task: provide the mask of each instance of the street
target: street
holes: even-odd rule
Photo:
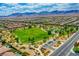
[[[76,32],[72,37],[67,40],[69,41],[66,41],[63,45],[53,52],[50,56],[66,56],[73,46],[75,42],[79,39],[79,32]]]

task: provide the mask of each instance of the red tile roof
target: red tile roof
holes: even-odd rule
[[[7,52],[2,55],[3,56],[14,56],[16,55],[12,52]]]
[[[0,55],[8,51],[10,51],[10,49],[3,46],[0,48]]]
[[[3,43],[0,43],[0,56],[15,56],[15,55],[13,52],[12,53],[10,48],[6,48],[6,47],[1,44]]]

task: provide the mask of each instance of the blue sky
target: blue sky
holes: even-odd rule
[[[74,10],[79,10],[79,4],[77,3],[63,3],[65,4],[57,3],[0,3],[0,16],[5,16],[15,13],[19,13],[32,12],[39,13],[45,11],[49,12],[57,10],[59,11],[63,11]]]

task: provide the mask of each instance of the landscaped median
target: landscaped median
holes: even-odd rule
[[[75,53],[79,53],[79,39],[74,45],[73,50]]]

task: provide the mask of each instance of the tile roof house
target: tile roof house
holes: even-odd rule
[[[16,55],[12,52],[7,52],[2,55],[3,56],[14,56]]]
[[[12,53],[10,48],[5,48],[7,47],[2,46],[2,44],[0,44],[0,56],[15,56],[15,55],[13,52]]]

